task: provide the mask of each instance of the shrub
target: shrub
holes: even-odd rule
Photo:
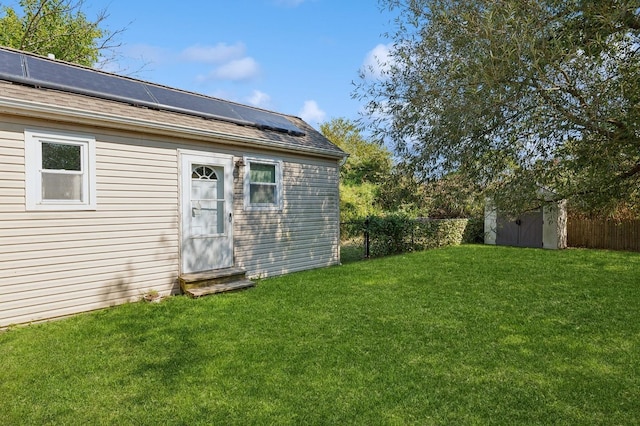
[[[411,219],[406,215],[397,213],[381,217],[370,217],[366,227],[369,231],[370,255],[374,257],[452,245],[458,245],[462,243],[468,219]]]
[[[466,244],[484,244],[484,218],[482,217],[469,218],[463,235],[462,242]]]
[[[415,221],[414,240],[414,250],[421,250],[438,247],[453,245],[460,245],[463,240],[463,236],[469,219],[419,219]]]
[[[368,218],[367,228],[369,232],[370,252],[370,256],[381,256],[409,251],[412,251],[411,236],[412,236],[413,222],[408,216],[400,213],[396,213],[381,217],[376,216]]]

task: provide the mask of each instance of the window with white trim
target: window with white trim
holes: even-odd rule
[[[282,161],[268,159],[244,157],[244,204],[246,210],[281,210],[283,205],[282,200]]]
[[[27,210],[96,210],[95,166],[95,139],[92,137],[53,131],[25,130],[25,152],[26,206]]]

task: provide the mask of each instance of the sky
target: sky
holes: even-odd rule
[[[118,60],[105,68],[140,79],[301,117],[314,127],[333,118],[358,119],[363,103],[352,99],[353,83],[359,81],[358,71],[376,63],[373,54],[383,61],[390,41],[383,34],[391,30],[392,13],[380,8],[376,0],[185,0],[181,1],[141,0],[85,0],[83,9],[91,20],[101,10],[106,9],[109,16],[101,26],[111,31],[127,28],[117,39],[123,44],[118,50]]]

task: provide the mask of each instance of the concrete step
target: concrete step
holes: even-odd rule
[[[184,274],[179,277],[180,286],[183,291],[192,288],[206,287],[217,284],[223,284],[246,279],[246,273],[245,269],[232,267],[228,268]]]
[[[224,283],[213,284],[205,286],[188,288],[189,289],[183,289],[184,292],[191,297],[195,298],[207,295],[225,292],[240,290],[256,286],[253,281],[246,279]]]
[[[179,277],[179,281],[182,292],[192,297],[200,297],[206,295],[243,289],[249,288],[255,286],[254,282],[247,279],[245,270],[241,268],[232,267],[228,268],[184,274]]]

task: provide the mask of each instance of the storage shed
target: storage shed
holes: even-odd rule
[[[498,211],[489,200],[485,206],[485,218],[484,222],[485,236],[485,244],[552,249],[564,249],[567,245],[567,214],[565,201],[549,202],[540,208],[520,214],[516,217],[511,217]]]
[[[164,295],[185,291],[194,295],[253,284],[247,278],[271,276],[339,263],[339,164],[346,154],[299,118],[259,109],[3,48],[0,52],[0,299],[0,327],[63,316],[136,300],[152,289]]]

